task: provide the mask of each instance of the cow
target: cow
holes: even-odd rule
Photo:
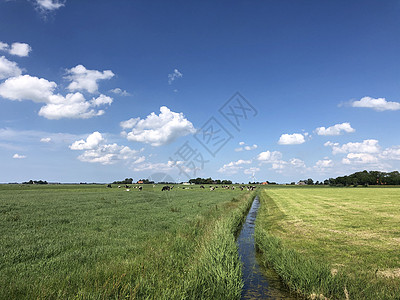
[[[138,187],[139,191],[142,191],[143,187],[141,186]]]
[[[202,184],[200,187],[201,189],[205,189],[205,188]]]
[[[168,186],[164,186],[162,189],[162,191],[170,191],[170,187]]]
[[[108,183],[107,188],[112,188],[111,184],[109,184]]]

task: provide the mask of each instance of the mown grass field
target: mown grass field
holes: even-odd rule
[[[132,189],[128,192],[124,189],[92,185],[26,186],[16,185],[0,185],[0,299],[64,299],[68,298],[87,299],[125,298],[130,299],[194,299],[198,298],[219,299],[240,297],[241,283],[241,269],[234,236],[251,202],[250,193],[236,190],[201,190],[197,188],[185,190],[176,188],[169,192],[161,192],[161,186],[145,186],[144,190]]]
[[[256,229],[256,241],[259,247],[264,253],[265,264],[272,265],[291,288],[308,296],[335,299],[400,299],[400,188],[282,188],[266,189],[261,192],[261,208],[258,214]]]

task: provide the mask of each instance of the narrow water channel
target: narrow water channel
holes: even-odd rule
[[[256,196],[248,214],[237,241],[239,254],[243,265],[243,276],[244,286],[241,299],[299,299],[295,296],[290,294],[286,287],[282,283],[278,275],[271,269],[266,270],[261,267],[257,260],[257,256],[254,239],[255,221],[260,203],[257,195]]]

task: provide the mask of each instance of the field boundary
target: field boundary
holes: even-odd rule
[[[240,299],[243,285],[242,278],[242,268],[239,256],[236,241],[236,237],[242,225],[254,199],[255,193],[245,195],[245,201],[234,198],[232,200],[232,204],[237,206],[231,213],[218,220],[205,237],[199,246],[199,250],[196,256],[197,260],[194,264],[187,277],[185,284],[185,296],[182,298],[197,299]]]
[[[255,235],[255,241],[257,249],[262,255],[262,259],[261,263],[266,267],[273,268],[278,274],[291,291],[310,299],[400,299],[400,295],[396,294],[394,290],[386,289],[379,284],[379,281],[369,280],[365,278],[352,277],[342,272],[332,273],[331,266],[327,263],[317,261],[305,256],[293,249],[286,247],[279,237],[275,236],[269,231],[269,227],[276,217],[271,215],[275,212],[282,217],[282,213],[272,198],[264,191],[260,194],[261,208],[256,222]],[[268,222],[262,221],[269,218]]]

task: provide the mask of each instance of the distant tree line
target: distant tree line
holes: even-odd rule
[[[133,178],[125,178],[124,180],[120,181],[114,181],[113,184],[133,184],[134,182],[133,183]],[[153,184],[154,182],[155,181],[151,181],[148,179],[141,179],[138,181],[142,181],[144,185],[145,184]]]
[[[48,184],[48,182],[46,181],[41,180],[35,181],[37,180],[33,181],[35,180],[30,180],[26,182],[22,182],[22,184]]]
[[[213,180],[211,177],[207,178],[199,178],[199,177],[195,179],[191,179],[190,178],[189,183],[200,184],[224,184],[229,185],[227,184],[232,184],[232,181],[230,180]]]
[[[149,179],[142,179],[138,180],[143,182],[143,184],[154,184],[154,181],[150,181]]]
[[[113,184],[132,184],[133,182],[133,178],[125,178],[124,180],[120,181],[114,181]]]
[[[357,172],[347,176],[343,176],[335,178],[329,178],[328,183],[333,186],[344,186],[355,185],[353,186],[362,185],[366,186],[369,185],[400,185],[400,173],[397,171],[390,172],[370,171],[369,172],[365,170],[361,172]]]

